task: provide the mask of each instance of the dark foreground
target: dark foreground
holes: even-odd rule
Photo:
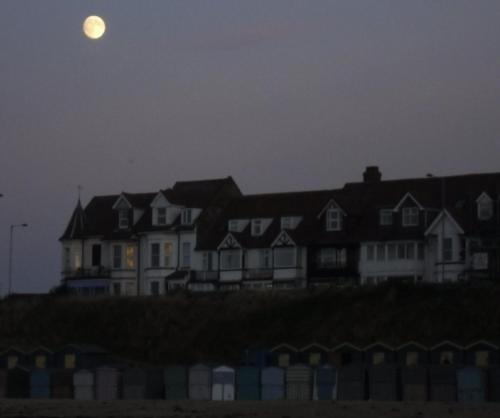
[[[228,403],[219,402],[131,401],[100,402],[96,401],[65,401],[1,400],[0,405],[0,417],[5,418],[35,417],[40,418],[88,418],[92,417],[121,418],[131,417],[152,418],[166,417],[171,418],[305,418],[408,418],[441,418],[445,417],[464,418],[500,418],[500,404],[476,404],[414,403],[328,402],[245,402],[241,401]]]

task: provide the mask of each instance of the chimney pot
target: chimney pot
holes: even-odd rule
[[[363,181],[366,182],[377,182],[381,181],[381,177],[382,177],[381,173],[379,170],[378,166],[367,166],[363,174]]]

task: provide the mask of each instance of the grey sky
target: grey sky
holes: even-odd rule
[[[82,183],[84,204],[95,194],[157,190],[182,180],[232,175],[245,193],[340,187],[344,182],[359,180],[366,164],[379,164],[385,178],[500,170],[500,1],[477,0],[311,0],[134,0],[1,0],[0,11],[0,192],[6,196],[0,200],[0,281],[6,286],[9,224],[28,221],[30,228],[16,231],[14,286],[15,291],[45,291],[59,281],[60,257],[58,240],[76,202],[76,186]],[[83,20],[89,14],[99,14],[107,21],[108,33],[98,42],[87,40],[80,31]]]

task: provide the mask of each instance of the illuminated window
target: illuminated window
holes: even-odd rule
[[[453,358],[454,360],[453,352],[451,351],[444,351],[440,353],[440,364],[443,365],[449,365],[453,364]]]
[[[372,361],[373,365],[379,365],[384,363],[385,361],[385,353],[383,352],[375,352],[374,354],[373,352]]]
[[[12,369],[16,367],[18,363],[18,356],[13,355],[9,355],[7,359],[7,367],[8,369]]]
[[[407,352],[406,355],[406,366],[414,366],[418,364],[418,352]]]
[[[284,368],[289,367],[290,363],[290,354],[284,353],[280,354],[279,353],[278,362],[279,367],[283,367]]]
[[[164,266],[167,267],[171,266],[172,262],[173,244],[169,242],[165,242],[167,243],[164,243]]]
[[[131,244],[128,244],[126,248],[126,265],[128,269],[134,269],[135,267],[135,246]]]
[[[478,367],[488,367],[489,365],[489,352],[487,351],[476,351],[475,354],[475,365]]]
[[[47,364],[47,357],[44,355],[36,355],[35,360],[35,367],[41,369],[45,369]]]
[[[321,354],[319,353],[310,353],[309,358],[309,364],[312,366],[316,366],[320,365],[321,361]]]
[[[64,357],[64,368],[67,369],[75,369],[76,367],[76,358],[75,354],[66,354]]]

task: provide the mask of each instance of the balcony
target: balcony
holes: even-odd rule
[[[259,280],[272,279],[273,277],[273,269],[249,269],[244,271],[243,279],[248,280],[253,280],[251,279]]]
[[[66,279],[79,278],[110,278],[110,270],[101,266],[89,268],[84,269],[82,268],[70,270],[66,270],[61,273]]]

